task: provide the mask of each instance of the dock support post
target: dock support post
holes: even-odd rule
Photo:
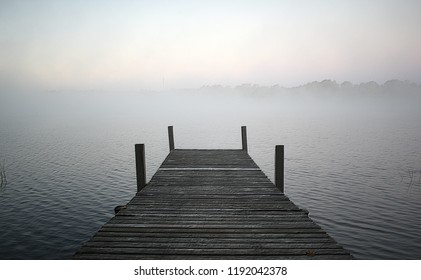
[[[276,145],[275,150],[275,184],[278,189],[283,193],[284,193],[284,145]]]
[[[170,153],[173,149],[174,151],[174,141],[173,126],[168,126],[168,133],[169,141],[169,145]]]
[[[146,176],[145,155],[145,145],[143,144],[135,144],[135,149],[136,167],[137,187],[137,192],[138,192],[146,186]]]
[[[247,137],[246,126],[242,126],[241,128],[242,142],[242,150],[247,152],[248,151],[247,142]]]

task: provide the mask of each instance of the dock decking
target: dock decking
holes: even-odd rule
[[[250,157],[246,150],[203,150],[173,149],[147,185],[119,212],[109,221],[86,243],[74,255],[73,259],[267,259],[352,259],[351,255],[339,245],[321,228],[310,219],[307,211],[300,209],[271,182]]]

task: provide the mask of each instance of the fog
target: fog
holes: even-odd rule
[[[327,80],[320,82],[313,82],[298,87],[288,88],[277,86],[266,87],[250,84],[246,84],[235,87],[213,86],[206,86],[196,89],[172,90],[157,92],[78,91],[70,92],[61,91],[37,92],[16,92],[10,91],[1,93],[0,113],[2,125],[48,123],[57,125],[70,124],[93,125],[106,122],[115,124],[133,121],[145,123],[175,123],[185,124],[200,123],[205,126],[215,121],[234,121],[242,122],[275,119],[282,117],[308,119],[325,117],[334,119],[371,117],[389,119],[405,115],[414,117],[414,121],[418,121],[420,116],[421,87],[414,83],[399,81],[390,81],[380,86],[374,82],[355,85],[347,82],[341,84]]]

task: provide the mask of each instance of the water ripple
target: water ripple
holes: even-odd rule
[[[128,201],[136,191],[134,143],[146,143],[147,178],[151,178],[168,152],[166,125],[174,125],[176,148],[241,148],[240,125],[248,124],[249,153],[268,176],[273,181],[274,149],[275,144],[285,144],[285,158],[286,194],[298,205],[309,210],[311,217],[327,230],[329,234],[358,258],[367,259],[421,259],[421,188],[415,176],[411,185],[407,169],[418,170],[421,166],[420,128],[404,120],[391,127],[376,121],[362,123],[358,120],[330,118],[311,118],[293,113],[289,115],[275,110],[247,111],[238,115],[230,114],[222,110],[219,114],[199,111],[194,119],[187,113],[161,115],[157,112],[148,116],[136,111],[127,112],[131,119],[120,117],[103,123],[99,120],[64,124],[59,122],[33,124],[10,128],[1,127],[0,156],[7,161],[8,186],[0,191],[0,259],[65,259],[70,257],[82,243],[88,240],[113,214],[113,208]]]

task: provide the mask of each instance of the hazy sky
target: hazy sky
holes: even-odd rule
[[[196,1],[157,0],[143,1],[128,0],[68,1],[4,1],[0,0],[0,83],[10,86],[16,85],[46,89],[162,89],[164,78],[166,88],[186,88],[212,84],[235,85],[246,83],[293,86],[316,80],[334,79],[340,82],[347,80],[356,83],[374,80],[380,83],[393,78],[421,83],[421,0],[371,1],[286,1],[278,0],[232,1],[228,0]]]

